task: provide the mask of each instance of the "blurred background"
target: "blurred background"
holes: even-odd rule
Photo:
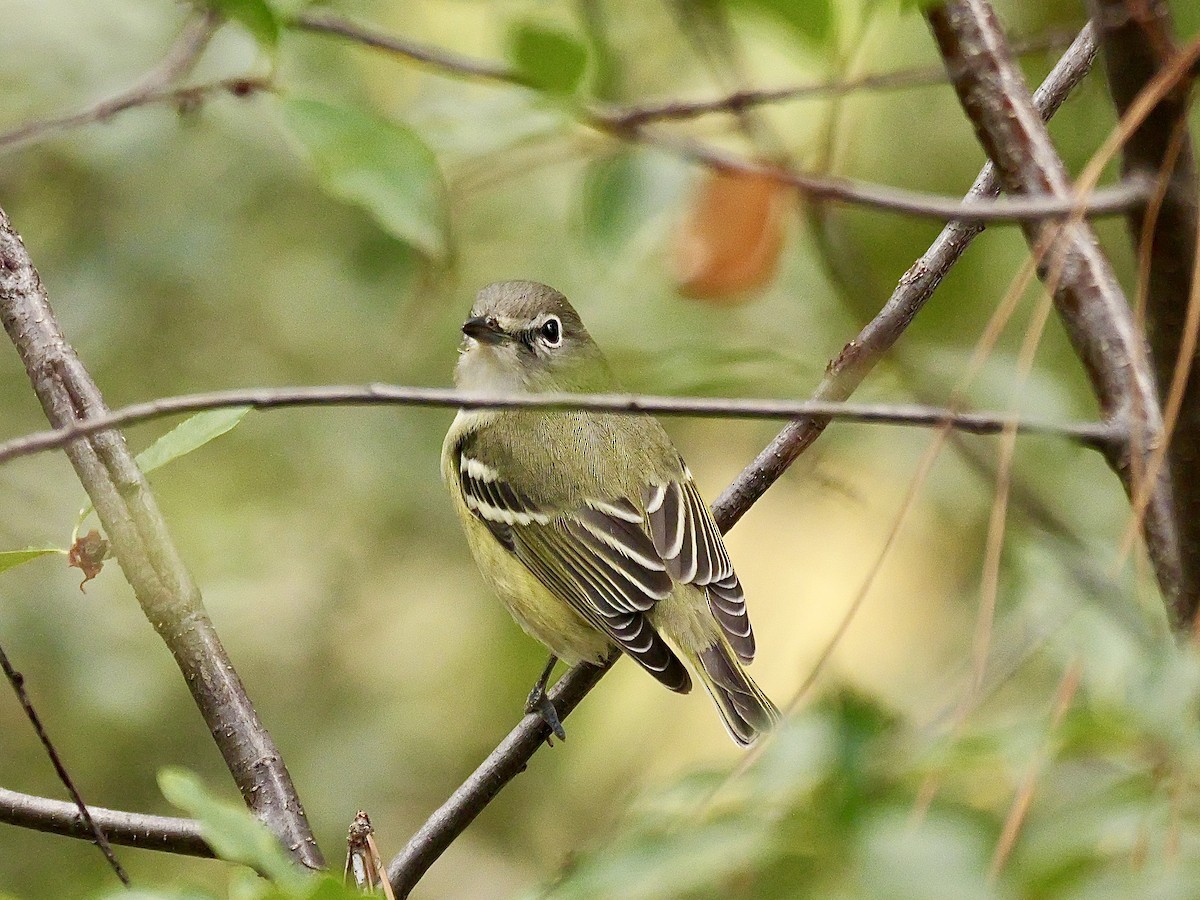
[[[221,27],[185,84],[238,75],[273,79],[273,90],[137,109],[0,151],[0,202],[23,237],[66,332],[113,407],[165,395],[240,386],[357,383],[448,385],[464,315],[482,284],[515,277],[549,282],[571,298],[631,392],[803,399],[938,231],[937,224],[844,206],[815,206],[770,184],[714,176],[667,149],[625,143],[580,124],[579,105],[710,98],[737,88],[819,83],[919,67],[934,84],[808,98],[664,127],[752,157],[785,158],[801,168],[959,196],[984,162],[913,3],[732,1],[697,5],[606,0],[346,0],[329,7],[392,34],[516,67],[534,88],[455,77],[325,35],[283,27],[276,45],[237,21]],[[795,717],[747,777],[714,806],[710,789],[743,761],[702,694],[670,695],[632,665],[619,664],[568,722],[569,742],[541,752],[427,875],[417,897],[507,897],[556,886],[563,896],[1079,896],[1151,871],[1185,884],[1195,834],[1186,771],[1197,758],[1195,664],[1171,651],[1152,577],[1116,554],[1129,506],[1098,455],[1053,438],[1021,438],[984,689],[972,696],[971,652],[998,442],[964,436],[942,450],[874,579],[872,574],[932,435],[916,429],[834,424],[728,535],[760,642],[754,678]],[[237,429],[153,475],[156,497],[255,704],[281,749],[327,856],[334,862],[355,810],[368,809],[389,857],[514,724],[544,657],[481,584],[438,476],[438,455],[451,410],[325,408],[250,414]],[[87,586],[55,556],[0,574],[0,635],[88,802],[171,813],[154,780],[160,766],[185,765],[231,798],[236,792],[172,662],[114,564]],[[133,85],[162,60],[194,8],[177,2],[5,0],[0,38],[0,132],[84,108]],[[1027,254],[1019,232],[1002,226],[982,235],[857,397],[864,400],[944,403],[983,329]],[[1064,420],[1097,417],[1084,377],[1053,317],[1028,381],[1015,390],[1016,352],[1040,291],[1032,290],[966,395],[971,405]],[[0,466],[0,549],[66,545],[84,494],[61,453]],[[0,826],[0,892],[24,898],[89,896],[113,883],[100,855],[86,843]],[[777,432],[780,423],[671,419],[664,422],[711,500]],[[698,842],[741,868],[688,883],[646,874],[688,870],[699,859],[637,835],[712,821],[757,822],[764,793],[784,804],[770,832],[734,829],[749,855]],[[1084,21],[1080,2],[997,3],[1036,84]],[[14,699],[0,689],[0,785],[57,798],[62,791]],[[418,174],[430,212],[416,218],[338,177],[378,141]],[[1094,73],[1050,125],[1062,154],[1077,173],[1114,123],[1102,79]],[[223,889],[225,864],[119,850],[136,882]],[[1029,828],[999,883],[984,878],[1013,796],[1046,746]],[[15,351],[0,352],[2,438],[46,427]],[[1130,246],[1121,221],[1097,228],[1126,285],[1133,284]],[[1052,736],[1051,711],[1067,676],[1079,678],[1066,739]],[[863,603],[811,689],[798,694],[865,584]],[[860,787],[839,815],[819,799],[842,782]],[[157,422],[127,431],[136,451],[170,427]],[[1200,12],[1176,3],[1181,36],[1196,33]],[[858,777],[856,755],[813,748],[860,747],[873,775]],[[779,871],[763,863],[766,846],[792,861]],[[282,21],[300,6],[275,4]]]

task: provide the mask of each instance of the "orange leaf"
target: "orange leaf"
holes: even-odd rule
[[[673,271],[680,293],[689,297],[726,303],[744,302],[749,292],[766,284],[775,274],[784,237],[784,217],[790,205],[791,189],[768,176],[728,171],[710,171],[700,184],[675,239],[673,251]]]

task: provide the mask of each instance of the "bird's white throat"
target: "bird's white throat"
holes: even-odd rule
[[[472,338],[468,338],[458,360],[455,371],[456,386],[464,390],[486,394],[503,395],[517,393],[526,393],[528,389],[515,359],[503,358],[501,354],[507,355],[507,348],[496,348],[480,343]]]

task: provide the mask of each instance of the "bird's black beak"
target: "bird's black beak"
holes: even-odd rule
[[[464,334],[483,343],[495,345],[509,340],[509,335],[503,331],[494,317],[475,316],[467,319],[461,328]]]

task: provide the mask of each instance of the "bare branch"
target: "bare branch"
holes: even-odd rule
[[[1014,222],[1065,217],[1083,209],[1088,216],[1110,215],[1143,208],[1152,188],[1145,178],[1132,178],[1118,184],[1092,192],[1086,199],[1059,196],[1017,197],[998,200],[969,197],[965,200],[796,170],[788,167],[744,159],[736,154],[658,129],[644,127],[646,119],[635,114],[629,121],[612,111],[581,106],[576,111],[580,123],[621,140],[634,141],[668,151],[710,168],[764,176],[800,190],[818,200],[850,203],[892,212],[947,221],[972,222]],[[454,72],[520,85],[521,77],[508,68],[462,58],[443,50],[430,48],[351,22],[333,13],[303,13],[294,21],[300,27],[345,38]]]
[[[842,80],[774,88],[736,91],[716,98],[690,101],[674,99],[656,103],[594,107],[592,113],[596,119],[605,123],[606,129],[616,131],[639,128],[657,122],[690,120],[714,113],[739,114],[753,107],[820,97],[840,96],[867,90],[890,90],[947,83],[945,71],[939,67],[914,67],[883,73],[873,73]]]
[[[293,25],[302,30],[347,38],[356,43],[403,57],[430,66],[435,69],[463,76],[521,86],[529,86],[528,82],[519,72],[505,64],[478,59],[388,34],[354,22],[347,18],[328,10],[303,10],[292,21]]]
[[[1034,108],[1021,72],[1014,62],[995,14],[986,0],[950,0],[926,13],[963,105],[1009,193],[1071,196],[1075,193],[1064,164],[1054,148],[1043,121]],[[1048,237],[1047,228],[1063,228],[1053,243],[1063,276],[1052,286],[1056,309],[1085,368],[1106,420],[1126,421],[1152,445],[1162,429],[1162,418],[1153,374],[1145,364],[1147,353],[1121,288],[1090,227],[1079,221],[1058,226],[1028,224],[1025,229],[1030,246],[1041,246]],[[1178,624],[1182,612],[1178,538],[1168,482],[1160,478],[1145,520],[1144,534],[1164,598]],[[1134,487],[1128,453],[1109,459],[1131,497]],[[1039,273],[1045,280],[1052,268],[1045,259],[1039,260]]]
[[[960,199],[835,176],[820,175],[774,164],[745,159],[737,154],[697,141],[668,134],[660,129],[634,129],[612,133],[616,136],[658,148],[718,171],[728,171],[768,178],[797,189],[816,201],[841,202],[910,216],[968,223],[1015,223],[1060,218],[1081,212],[1090,218],[1143,209],[1152,191],[1152,179],[1131,175],[1115,185],[1094,190],[1086,198],[1047,195],[990,199]],[[604,122],[595,119],[588,123],[601,130],[608,130]]]
[[[881,73],[873,73],[841,81],[816,83],[765,89],[738,91],[712,99],[691,101],[675,100],[635,105],[595,106],[592,115],[607,122],[610,128],[618,130],[640,127],[655,122],[692,119],[713,113],[739,113],[753,107],[816,97],[843,95],[868,90],[889,90],[948,83],[943,67],[920,66]],[[503,63],[475,58],[382,32],[331,11],[310,9],[301,12],[290,22],[295,28],[315,33],[337,36],[420,63],[445,74],[526,87],[530,86],[519,72]],[[1065,46],[1072,39],[1058,31],[1022,40],[1018,53],[1028,53]]]
[[[581,409],[629,414],[655,413],[665,415],[768,419],[807,417],[852,422],[927,427],[949,426],[964,433],[997,434],[1012,426],[1020,433],[1065,437],[1106,453],[1122,445],[1125,437],[1110,424],[1088,422],[1066,423],[1017,417],[1010,413],[978,412],[911,404],[849,404],[818,399],[807,401],[756,399],[698,398],[643,395],[552,393],[513,395],[490,395],[447,389],[374,384],[362,386],[335,386],[239,389],[168,397],[129,406],[54,429],[0,442],[0,462],[69,445],[74,440],[116,427],[142,423],[174,414],[235,407],[248,407],[263,410],[308,406],[385,405],[461,408],[526,408]]]
[[[43,746],[58,777],[72,798],[73,804],[63,804],[72,808],[73,813],[79,820],[81,834],[95,843],[118,878],[126,887],[130,886],[130,879],[115,855],[110,844],[102,830],[98,827],[43,724],[25,689],[23,676],[13,668],[4,650],[0,647],[0,666],[17,696],[19,703]]]
[[[221,94],[242,98],[271,88],[271,83],[266,79],[246,77],[233,77],[197,85],[180,87],[165,87],[126,93],[104,101],[79,112],[54,119],[38,120],[0,134],[0,151],[9,150],[63,131],[103,122],[128,109],[161,103],[188,110],[194,109],[213,96]]]
[[[242,96],[264,86],[255,79],[229,79],[202,86],[183,89],[172,89],[173,83],[191,71],[208,45],[221,19],[210,9],[189,17],[174,44],[160,63],[129,89],[113,97],[100,101],[80,112],[56,118],[34,121],[0,134],[0,150],[10,149],[73,128],[104,121],[130,108],[164,102],[185,106],[195,105],[210,93],[225,92]]]
[[[203,840],[199,822],[189,819],[125,812],[89,805],[90,817],[112,844],[200,857],[213,858],[213,852]],[[0,788],[0,822],[44,832],[91,840],[93,835],[74,804],[30,795]]]
[[[980,229],[955,223],[946,228],[927,252],[904,276],[891,299],[859,336],[832,363],[814,397],[819,401],[845,400],[896,341]],[[389,867],[389,877],[399,896],[405,896],[428,868],[510,779],[518,775],[549,731],[538,717],[526,717],[442,807],[435,813]],[[829,420],[812,415],[789,424],[723,493],[713,505],[714,518],[723,532],[727,532],[803,451],[819,437]],[[1089,27],[1084,29],[1038,91],[1039,107],[1048,118],[1088,71],[1095,52],[1094,37]],[[551,691],[557,708],[561,702],[559,691],[589,690],[599,677],[590,666],[574,666]],[[972,190],[979,195],[997,192],[996,180],[986,166]],[[537,729],[537,739],[528,738],[529,729]]]
[[[1184,335],[1186,300],[1193,290],[1197,235],[1197,193],[1196,162],[1187,126],[1188,83],[1180,80],[1155,107],[1125,143],[1122,168],[1125,173],[1152,173],[1163,179],[1163,188],[1153,224],[1135,213],[1129,220],[1135,247],[1148,247],[1149,265],[1145,306],[1152,357],[1164,405]],[[1090,5],[1101,29],[1108,83],[1119,115],[1124,116],[1145,86],[1155,77],[1167,59],[1177,53],[1168,3],[1130,3],[1123,0],[1091,0]],[[1178,516],[1184,589],[1180,614],[1194,622],[1200,600],[1200,367],[1193,365],[1185,386],[1179,415],[1170,439],[1168,465]]]
[[[109,430],[68,444],[65,451],[97,512],[120,565],[148,619],[170,649],[226,763],[246,801],[298,861],[313,868],[324,865],[279,752],[258,717],[206,613],[199,591],[176,549],[146,481],[119,432]],[[19,352],[35,392],[52,427],[60,427],[108,412],[99,391],[62,333],[35,268],[6,214],[0,209],[0,321]]]

